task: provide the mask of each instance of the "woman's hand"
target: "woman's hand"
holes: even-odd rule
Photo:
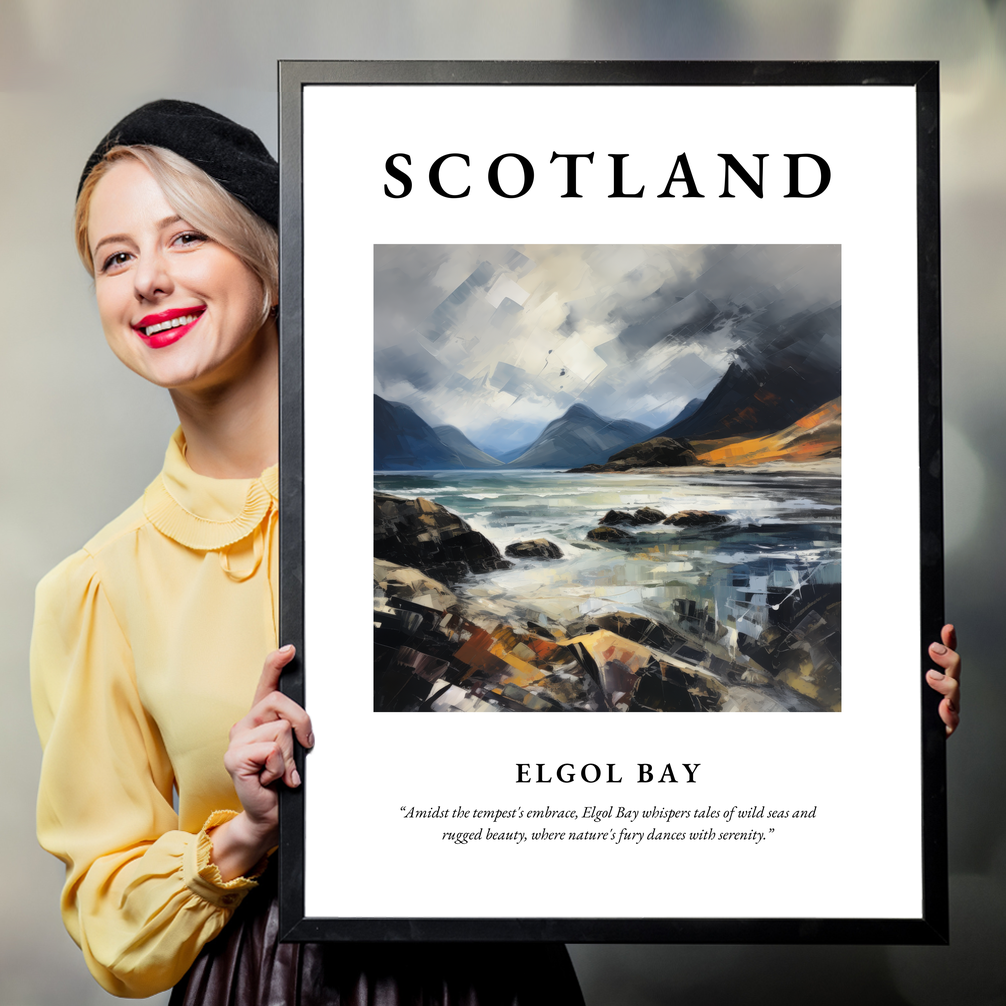
[[[932,643],[929,648],[929,655],[944,671],[930,669],[926,674],[927,683],[936,691],[944,696],[939,705],[939,714],[946,727],[946,736],[950,736],[959,725],[961,657],[956,651],[957,641],[954,625],[944,625],[941,634],[942,643]]]
[[[232,727],[224,764],[230,774],[243,809],[242,813],[209,832],[213,848],[211,857],[225,881],[244,874],[254,867],[278,841],[278,792],[273,784],[282,779],[286,786],[297,788],[301,781],[294,762],[293,735],[306,747],[313,747],[314,740],[310,718],[303,708],[278,690],[278,682],[283,669],[296,654],[293,645],[269,653],[249,713]]]

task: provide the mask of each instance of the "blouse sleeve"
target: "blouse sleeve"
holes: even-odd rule
[[[214,813],[197,835],[180,831],[172,802],[173,772],[157,727],[140,702],[130,647],[100,585],[93,558],[85,551],[70,557],[39,583],[31,650],[31,677],[34,714],[44,750],[37,810],[38,835],[41,846],[64,862],[67,871],[60,904],[66,929],[82,949],[89,970],[104,989],[118,996],[146,997],[171,987],[184,975],[205,943],[217,936],[255,881],[244,877],[225,882],[210,860],[211,843],[206,831],[235,815],[232,810]]]

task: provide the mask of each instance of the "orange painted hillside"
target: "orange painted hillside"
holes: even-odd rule
[[[777,433],[746,440],[729,440],[694,442],[693,447],[700,463],[718,466],[751,466],[773,461],[804,462],[841,456],[841,396],[808,414]]]

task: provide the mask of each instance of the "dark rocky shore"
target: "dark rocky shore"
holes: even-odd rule
[[[492,711],[810,711],[835,708],[839,694],[840,585],[806,586],[772,600],[771,623],[756,639],[738,631],[735,646],[728,650],[723,641],[729,631],[696,601],[678,600],[662,619],[616,610],[559,624],[519,598],[489,602],[472,589],[479,574],[512,566],[491,542],[460,518],[433,501],[375,493],[375,708],[388,711],[453,710]],[[652,527],[659,523],[682,528],[723,526],[728,516],[686,510],[668,517],[651,507],[631,512],[611,511],[587,537],[602,544],[632,538],[632,532],[611,525]],[[506,553],[519,561],[548,562],[562,557],[557,544],[541,539],[508,545]]]
[[[417,568],[434,578],[455,581],[469,574],[509,568],[513,564],[502,557],[494,545],[460,518],[435,502],[420,497],[412,500],[374,492],[374,556]]]

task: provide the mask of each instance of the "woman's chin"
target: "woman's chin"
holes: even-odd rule
[[[275,326],[267,324],[233,340],[193,337],[195,333],[163,347],[108,340],[113,352],[133,372],[153,384],[171,391],[218,394],[223,386],[241,382],[269,354],[262,347],[269,345],[275,350]]]
[[[169,390],[184,390],[188,388],[194,389],[208,383],[213,384],[211,373],[215,368],[185,358],[166,359],[153,361],[147,359],[123,361],[136,374],[156,386]]]

